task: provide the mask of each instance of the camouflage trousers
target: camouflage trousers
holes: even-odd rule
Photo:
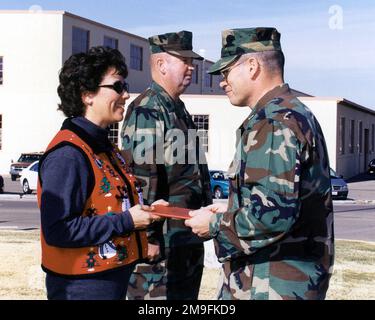
[[[128,287],[127,296],[128,300],[147,300],[151,299],[160,300],[197,300],[203,271],[204,257],[204,249],[203,244],[198,244],[194,245],[182,246],[170,248],[165,248],[166,260],[155,264],[138,264],[135,269],[130,279]]]
[[[218,300],[321,300],[325,298],[325,294],[328,288],[329,276],[322,277],[316,272],[317,268],[317,264],[311,262],[287,260],[289,261],[275,261],[271,262],[267,261],[257,264],[242,264],[239,266],[231,261],[223,262],[217,297]],[[288,265],[290,272],[279,272]]]

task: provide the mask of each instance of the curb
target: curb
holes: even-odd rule
[[[333,200],[333,204],[358,204],[367,205],[365,204],[371,205],[375,204],[375,200]]]
[[[0,194],[0,200],[35,200],[35,202],[37,198],[36,195],[32,195],[16,194]]]
[[[333,202],[332,200],[333,204],[356,204],[357,200],[333,200]]]
[[[375,200],[355,200],[355,204],[375,204]]]

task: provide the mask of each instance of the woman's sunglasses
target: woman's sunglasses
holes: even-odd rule
[[[110,85],[101,85],[97,86],[100,87],[110,88],[117,92],[115,93],[122,94],[124,91],[129,92],[129,85],[128,83],[124,81],[125,82],[120,81],[116,81],[116,82]]]

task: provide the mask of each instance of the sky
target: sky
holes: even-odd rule
[[[193,32],[193,42],[194,50],[204,55],[207,60],[215,61],[220,58],[221,42],[221,31],[227,29],[263,26],[264,27],[276,27],[281,34],[281,45],[286,57],[285,80],[295,89],[316,96],[341,97],[375,110],[375,0],[316,0],[312,1],[290,0],[176,0],[172,1],[162,0],[71,0],[59,1],[35,0],[31,1],[23,0],[0,0],[0,10],[28,10],[32,9],[53,10],[63,10],[146,38],[152,35],[175,31],[188,30]]]

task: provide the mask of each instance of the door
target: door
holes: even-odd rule
[[[364,173],[367,169],[368,165],[368,161],[369,145],[369,129],[365,129],[364,132]]]

